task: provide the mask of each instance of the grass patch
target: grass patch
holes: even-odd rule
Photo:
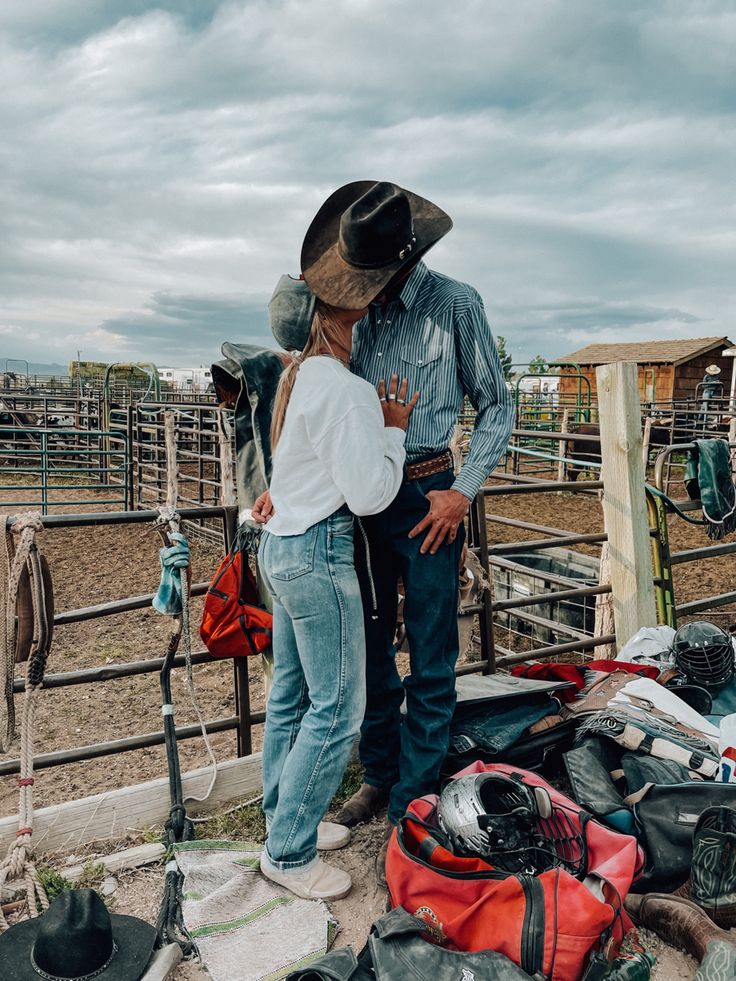
[[[63,876],[50,866],[46,865],[42,865],[37,868],[37,874],[49,900],[51,903],[62,891],[76,889],[75,884]]]
[[[332,807],[336,807],[342,804],[358,791],[363,782],[363,768],[359,763],[355,762],[349,764],[332,802]]]
[[[87,888],[96,889],[108,875],[105,865],[100,861],[96,861],[89,859],[83,866],[81,875],[77,883],[77,888],[83,889]]]
[[[238,808],[231,813],[216,815],[206,821],[195,825],[196,837],[202,839],[250,841],[256,843],[262,843],[266,838],[265,818],[259,804],[252,804]]]
[[[246,841],[261,843],[266,839],[265,819],[259,802],[238,808],[230,813],[215,815],[206,821],[195,824],[195,832],[198,839]],[[361,786],[363,775],[362,766],[358,763],[350,763],[331,804],[333,808],[339,806],[352,796]]]

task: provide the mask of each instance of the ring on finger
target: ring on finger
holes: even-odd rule
[[[396,401],[397,397],[395,393],[389,393],[388,396],[388,400],[392,401]]]
[[[384,396],[380,397],[379,396],[379,401],[382,402],[382,403],[387,401],[387,398]]]
[[[407,405],[406,400],[401,399],[397,399],[397,404],[403,406]]]

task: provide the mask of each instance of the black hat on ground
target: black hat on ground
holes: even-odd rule
[[[429,249],[452,228],[452,220],[442,209],[423,197],[389,182],[357,181],[345,185],[334,192],[321,207],[309,227],[302,246],[301,267],[305,279],[315,296],[329,304],[348,309],[360,309],[373,300],[399,271]]]
[[[43,916],[17,923],[0,936],[0,960],[2,981],[104,981],[139,981],[148,965],[158,933],[153,926],[135,917],[109,913],[103,901],[93,889],[62,891]]]

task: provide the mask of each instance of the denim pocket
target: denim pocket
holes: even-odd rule
[[[281,581],[289,581],[309,573],[313,571],[316,545],[320,524],[316,524],[300,535],[288,536],[271,536],[267,553],[267,573],[270,578]]]
[[[352,538],[354,527],[354,519],[352,515],[346,514],[338,514],[331,517],[328,525],[330,537],[338,537],[347,536]]]

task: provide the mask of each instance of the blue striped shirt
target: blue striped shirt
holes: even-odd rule
[[[409,379],[409,395],[419,390],[420,400],[410,419],[405,443],[409,461],[436,455],[448,448],[466,394],[477,413],[469,453],[453,487],[472,500],[505,451],[513,423],[513,403],[503,375],[498,353],[479,293],[471,287],[430,270],[420,261],[396,298],[385,307],[372,303],[368,314],[355,326],[352,357],[352,370],[374,385],[395,373]]]

